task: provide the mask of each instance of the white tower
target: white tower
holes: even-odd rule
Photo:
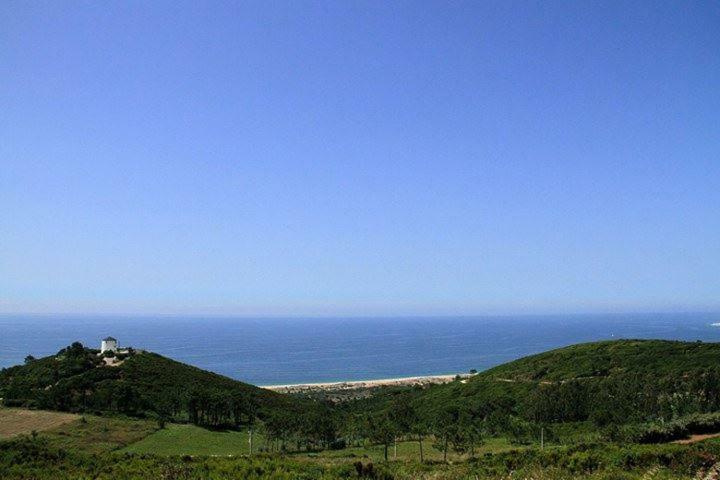
[[[101,347],[100,349],[101,353],[107,351],[113,351],[113,352],[117,351],[117,341],[115,338],[111,337],[106,337],[108,338],[103,339],[101,343]]]

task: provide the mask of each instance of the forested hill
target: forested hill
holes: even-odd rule
[[[629,375],[658,377],[669,376],[680,378],[688,374],[704,373],[709,367],[720,366],[720,343],[687,342],[658,340],[616,340],[579,344],[530,356],[492,368],[476,376],[472,381],[480,381],[490,379],[501,380],[554,382]]]
[[[534,422],[592,421],[599,425],[616,424],[671,418],[690,413],[719,411],[720,407],[720,343],[687,342],[654,340],[616,340],[575,345],[527,357],[484,371],[464,383],[459,381],[433,388],[421,394],[417,400],[418,408],[431,416],[448,409],[467,411],[479,417],[515,417]]]
[[[171,419],[186,420],[205,425],[236,425],[272,414],[276,410],[295,410],[301,407],[298,400],[187,365],[153,353],[134,351],[113,358],[114,366],[107,366],[105,357],[98,355],[98,351],[85,348],[78,342],[53,355],[38,359],[28,358],[25,364],[0,371],[0,397],[5,405],[23,406],[79,412],[114,412],[140,416],[149,415]]]

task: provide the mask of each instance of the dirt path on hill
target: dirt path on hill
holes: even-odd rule
[[[690,444],[702,441],[708,439],[713,438],[720,437],[720,433],[714,433],[712,434],[702,434],[692,435],[688,438],[674,441],[670,443],[681,444]]]

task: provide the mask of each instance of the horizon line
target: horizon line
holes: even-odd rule
[[[641,315],[705,314],[720,314],[720,307],[709,307],[693,309],[636,309],[618,310],[530,312],[526,311],[508,312],[460,313],[382,314],[367,314],[349,313],[323,314],[319,313],[295,314],[291,313],[277,314],[259,313],[255,314],[243,313],[210,313],[206,312],[192,313],[160,312],[26,312],[0,312],[0,317],[26,316],[31,317],[52,317],[67,316],[90,317],[142,318],[151,317],[188,318],[199,317],[237,319],[413,319],[422,318],[433,319],[456,318],[497,317],[531,317],[554,316],[608,316]]]

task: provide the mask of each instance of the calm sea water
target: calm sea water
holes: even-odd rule
[[[0,316],[0,368],[20,363],[28,353],[38,357],[53,353],[76,340],[98,349],[101,338],[111,335],[117,338],[121,345],[147,349],[193,365],[251,383],[261,385],[371,379],[466,372],[473,368],[480,370],[530,354],[575,343],[616,338],[649,338],[720,341],[720,328],[710,324],[720,321],[720,314],[653,314],[501,317],[282,319],[171,317],[44,317]]]

